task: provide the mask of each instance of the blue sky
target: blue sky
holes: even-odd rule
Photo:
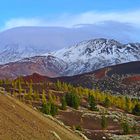
[[[70,26],[78,24],[94,24],[106,21],[114,21],[126,23],[133,24],[133,26],[140,26],[140,0],[86,0],[2,0],[0,6],[0,29],[6,29],[18,26]]]

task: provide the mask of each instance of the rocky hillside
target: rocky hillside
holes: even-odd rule
[[[0,65],[0,75],[1,79],[10,78],[15,78],[19,76],[24,76],[29,75],[35,73],[39,73],[45,75],[47,75],[51,77],[56,77],[61,76],[60,73],[64,71],[67,66],[67,65],[64,61],[57,58],[53,56],[37,56],[39,57],[26,58],[16,62],[12,62],[4,65]]]
[[[51,82],[57,82],[59,79],[59,81],[69,83],[76,86],[80,86],[92,89],[100,89],[101,91],[110,92],[113,94],[117,95],[128,95],[134,97],[139,97],[140,95],[140,61],[136,61],[138,62],[132,62],[108,67],[91,72],[74,76],[69,76],[54,78],[50,78],[46,76],[42,76],[38,74],[35,74],[28,76],[23,77],[25,81],[31,82],[31,78],[33,82],[44,82],[42,81]]]
[[[125,63],[133,61],[139,61],[140,59],[140,44],[136,43],[126,44],[122,44],[114,40],[100,39],[94,39],[96,40],[91,40],[82,42],[76,45],[69,48],[63,49],[59,51],[50,54],[56,57],[60,58],[65,61],[68,65],[68,68],[65,70],[63,75],[72,75],[81,74],[87,72],[93,71],[101,68],[109,66],[114,65]]]
[[[128,95],[134,97],[134,96],[139,97],[140,95],[140,61],[136,61],[138,62],[133,62],[122,64],[117,65],[104,68],[97,70],[93,72],[83,74],[70,77],[66,77],[60,78],[60,82],[61,80],[65,82],[66,82],[79,86],[79,85],[85,87],[92,88],[96,89],[97,88],[103,91],[110,92],[113,94],[117,94]]]
[[[29,75],[35,73],[37,73],[45,75],[50,77],[67,76],[71,76],[85,73],[97,70],[98,69],[110,66],[129,62],[136,61],[140,61],[140,44],[136,43],[124,44],[122,44],[114,40],[100,39],[93,39],[95,40],[90,40],[82,42],[76,45],[69,48],[65,48],[61,50],[55,52],[44,54],[40,56],[25,58],[15,62],[6,64],[0,66],[0,76],[3,78],[15,78],[18,76],[23,75]],[[6,56],[9,57],[9,55]]]

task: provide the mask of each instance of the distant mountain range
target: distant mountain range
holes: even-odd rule
[[[55,52],[42,54],[42,56],[36,56],[22,59],[15,62],[11,62],[3,65],[0,65],[0,76],[4,78],[6,77],[9,78],[15,78],[20,75],[29,75],[35,73],[35,72],[41,74],[51,77],[67,76],[71,76],[88,72],[95,71],[95,70],[109,66],[125,63],[135,61],[140,61],[140,44],[136,43],[122,44],[114,40],[110,40],[101,38],[102,39],[95,39],[81,42],[76,45],[69,48],[65,48]]]
[[[139,40],[134,38],[138,38],[137,32],[140,32],[129,25],[124,25],[120,23],[116,22],[113,22],[109,21],[111,22],[106,22],[98,24],[98,25],[94,24],[94,25],[90,24],[86,25],[80,25],[74,26],[70,28],[56,27],[20,27],[11,29],[1,32],[0,33],[0,64],[6,64],[4,63],[14,62],[22,59],[25,58],[42,55],[42,54],[62,49],[63,48],[71,46],[75,44],[84,40],[88,40],[98,38],[100,37],[105,38],[113,38],[124,43],[129,42],[135,41]],[[112,29],[110,31],[110,27],[111,25]]]
[[[93,89],[97,89],[117,95],[128,95],[132,97],[139,97],[140,95],[140,61],[136,61],[138,62],[131,62],[123,64],[115,65],[117,66],[112,66],[104,68],[91,72],[78,75],[74,76],[69,76],[53,78],[50,78],[46,76],[40,75],[36,73],[35,73],[32,75],[25,76],[22,78],[26,81],[30,82],[31,80],[35,83],[47,81],[45,82],[57,82],[59,79],[59,81],[71,84],[75,86],[80,86]]]
[[[48,55],[51,55],[63,60],[68,65],[64,72],[63,71],[62,75],[74,75],[81,74],[87,72],[93,71],[101,68],[109,66],[114,65],[125,63],[133,61],[139,61],[140,59],[140,44],[138,43],[136,43],[122,44],[114,40],[110,40],[101,38],[102,39],[96,39],[85,41],[82,42],[76,45],[69,48],[65,48],[56,52],[51,53]]]

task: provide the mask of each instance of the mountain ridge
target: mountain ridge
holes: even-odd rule
[[[100,90],[109,93],[107,92],[117,95],[121,95],[133,97],[139,97],[140,93],[140,70],[139,72],[140,66],[140,61],[135,61],[137,62],[131,62],[123,64],[121,64],[113,66],[106,67],[98,70],[82,74],[71,76],[65,76],[53,78],[48,77],[44,75],[41,75],[37,73],[31,74],[33,75],[24,76],[22,77],[24,81],[28,81],[28,82],[32,81],[35,83],[39,83],[44,81],[49,82],[56,82],[58,81],[74,85],[75,86],[81,86],[85,88],[95,89],[99,89]]]
[[[129,62],[136,61],[140,61],[140,44],[136,43],[122,44],[117,41],[112,39],[108,40],[108,39],[101,38],[99,39],[94,39],[86,41],[79,43],[74,46],[67,48],[62,49],[58,51],[50,53],[46,53],[41,55],[22,59],[15,62],[10,63],[2,65],[0,65],[0,76],[4,78],[4,76],[8,76],[6,78],[10,77],[11,78],[15,78],[21,75],[28,75],[32,74],[36,72],[50,77],[67,76],[71,76],[79,74],[88,73],[86,72],[94,71],[98,69],[110,66]]]
[[[0,32],[0,64],[4,64],[10,62],[14,62],[27,57],[32,57],[37,55],[41,55],[45,53],[50,52],[61,49],[65,47],[71,46],[75,44],[84,40],[94,39],[99,37],[106,38],[113,38],[122,42],[127,42],[138,41],[138,39],[135,40],[134,37],[137,31],[137,30],[133,32],[132,30],[133,30],[131,26],[127,26],[125,29],[123,24],[121,27],[121,23],[115,22],[104,22],[103,24],[95,25],[96,24],[86,25],[74,26],[70,28],[62,27],[31,27],[33,26],[27,27],[19,27],[11,29],[10,29]],[[115,28],[112,30],[110,30],[110,26],[112,26]],[[131,34],[128,34],[128,30],[130,32],[131,30]]]
[[[92,71],[108,66],[113,65],[130,62],[133,61],[139,61],[140,59],[139,55],[140,49],[140,44],[136,43],[122,44],[112,39],[108,40],[108,39],[101,38],[99,39],[95,39],[82,42],[76,45],[66,49],[63,49],[53,53],[51,53],[49,54],[59,58],[60,58],[66,61],[69,65],[65,72],[64,71],[65,75],[74,75],[78,74]],[[72,71],[72,70],[74,70],[73,74]]]

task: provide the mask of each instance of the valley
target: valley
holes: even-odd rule
[[[83,74],[88,72],[92,72],[99,69],[115,65],[127,63],[131,62],[140,61],[140,44],[138,43],[133,43],[123,44],[115,40],[111,39],[108,39],[100,38],[98,39],[94,39],[83,41],[72,46],[68,48],[64,48],[56,51],[52,51],[44,53],[38,53],[34,56],[26,56],[17,60],[12,61],[12,59],[0,65],[0,73],[1,79],[4,78],[17,78],[18,76],[22,76],[31,75],[34,73],[38,73],[42,75],[45,75],[49,77],[71,76],[76,75]],[[1,53],[2,58],[6,58],[10,56],[9,54],[4,54],[4,57]],[[27,50],[26,52],[31,52]],[[17,52],[15,55],[18,54]]]
[[[0,7],[0,101],[0,140],[140,140],[140,0],[131,1],[127,0],[72,0],[1,0]]]
[[[14,135],[14,139],[46,139],[46,138],[59,140],[64,139],[79,139],[89,140],[87,139],[96,140],[119,140],[130,139],[135,140],[140,139],[140,98],[139,100],[140,92],[140,77],[139,44],[130,44],[124,45],[114,40],[100,39],[94,39],[96,40],[91,40],[80,43],[75,46],[55,52],[43,54],[43,55],[24,58],[20,60],[0,65],[0,75],[1,99],[4,100],[3,105],[4,105],[7,99],[13,100],[13,105],[17,101],[24,110],[24,107],[30,108],[29,114],[31,115],[34,111],[37,113],[39,118],[45,116],[43,120],[49,122],[42,126],[41,122],[37,120],[31,124],[31,127],[36,127],[34,128],[30,128],[30,124],[27,120],[28,115],[23,116],[18,107],[11,113],[12,119],[7,116],[8,122],[3,121],[6,125],[10,124],[9,131],[5,134],[5,128],[3,123],[4,133],[1,128],[1,136],[10,139],[12,133]],[[24,120],[23,127],[19,126],[19,130],[15,131],[11,127],[15,128],[17,124],[13,124],[15,118],[20,124],[20,117]],[[30,132],[25,131],[23,132],[24,129],[29,129]],[[2,114],[1,119],[5,119]],[[0,113],[5,114],[4,110]],[[121,54],[125,52],[125,56]],[[31,118],[29,118],[30,122],[32,122]],[[36,131],[37,124],[39,125]],[[36,132],[31,132],[35,129]],[[32,136],[27,134],[32,133]],[[62,133],[66,134],[64,137]],[[15,110],[17,115],[15,116]]]
[[[106,139],[108,140],[113,139],[124,139],[124,137],[132,139],[140,139],[140,131],[139,133],[140,123],[139,124],[140,117],[133,114],[135,105],[139,104],[139,100],[123,96],[114,96],[103,92],[80,87],[74,87],[71,85],[62,82],[62,83],[57,80],[51,79],[45,77],[37,74],[31,75],[33,76],[20,77],[17,79],[12,81],[8,80],[2,81],[1,79],[0,86],[4,88],[5,92],[8,93],[8,96],[13,96],[9,98],[16,98],[13,100],[19,100],[25,104],[34,108],[40,112],[42,112],[48,115],[51,115],[59,121],[59,123],[67,127],[73,131],[75,131],[81,135],[86,139],[85,136],[89,139],[99,140]]]

